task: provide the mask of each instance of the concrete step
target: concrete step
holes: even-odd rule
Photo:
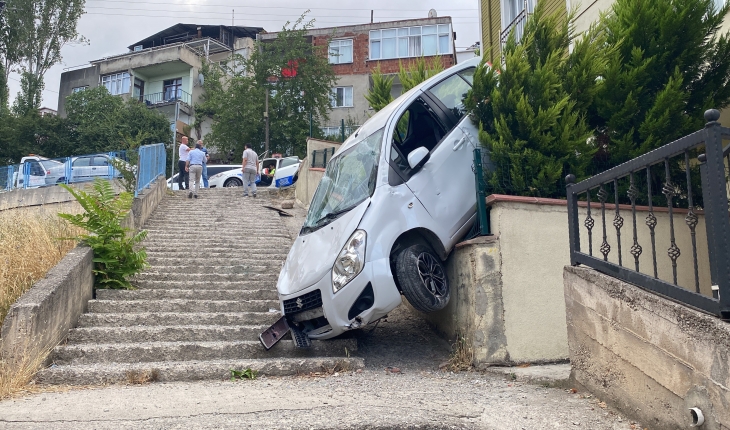
[[[219,274],[238,275],[245,278],[247,276],[253,274],[271,274],[272,281],[276,279],[284,262],[273,262],[272,264],[260,265],[244,264],[246,265],[230,265],[224,266],[220,265],[214,266],[205,265],[203,261],[199,266],[171,265],[161,265],[151,266],[148,270],[159,273],[174,273],[210,275],[215,274]]]
[[[219,246],[223,249],[238,248],[240,252],[244,252],[248,248],[260,248],[265,245],[280,252],[288,252],[293,239],[279,238],[268,241],[266,235],[250,236],[246,238],[198,238],[200,239],[181,237],[154,237],[146,238],[142,243],[143,246],[163,250],[180,250],[184,251],[200,247],[211,248],[215,248]]]
[[[231,255],[242,255],[249,259],[278,259],[285,260],[288,254],[276,249],[266,249],[260,248],[256,249],[249,247],[243,249],[239,246],[232,246],[227,248],[219,247],[211,247],[205,248],[197,247],[193,250],[187,251],[182,251],[177,248],[172,249],[169,245],[166,249],[155,248],[154,250],[146,246],[146,251],[148,258],[188,258],[192,255],[202,254],[208,257],[212,255],[216,256]]]
[[[131,300],[137,301],[140,300],[195,300],[216,301],[261,300],[278,300],[278,295],[276,290],[251,289],[245,290],[229,290],[221,289],[217,290],[173,289],[159,289],[147,290],[143,289],[133,290],[107,290],[97,289],[96,294],[96,300],[116,301]]]
[[[336,339],[324,341],[312,341],[312,347],[307,349],[297,348],[291,340],[285,339],[279,342],[270,350],[266,351],[259,341],[211,342],[150,342],[130,344],[71,344],[55,348],[51,360],[58,365],[105,363],[130,363],[201,360],[223,360],[249,358],[254,359],[272,358],[317,357],[344,357],[356,351],[358,342],[354,339]]]
[[[107,300],[92,300],[88,302],[88,313],[133,313],[156,312],[179,312],[194,313],[198,312],[211,313],[261,312],[267,312],[271,309],[279,309],[279,300],[240,300],[236,301],[208,300],[188,300],[176,299],[174,300],[117,301]]]
[[[238,255],[219,255],[213,254],[203,258],[183,257],[148,257],[147,261],[151,267],[199,266],[201,265],[214,267],[233,266],[251,266],[262,265],[269,266],[278,264],[280,268],[286,258],[275,258],[271,257],[259,258],[251,258],[246,252],[242,252]]]
[[[191,326],[149,326],[115,327],[106,326],[100,327],[88,327],[72,329],[68,337],[68,345],[154,342],[181,342],[258,341],[258,336],[270,325],[236,325],[226,326],[204,325],[195,325]]]
[[[47,385],[101,385],[123,383],[137,383],[147,381],[172,382],[177,381],[230,380],[232,370],[254,369],[258,376],[276,376],[305,375],[313,373],[328,373],[364,369],[364,360],[360,358],[337,357],[333,358],[321,357],[305,358],[243,359],[204,361],[180,361],[137,363],[112,363],[66,366],[54,366],[40,371],[36,378],[37,383]]]
[[[77,327],[122,327],[145,326],[199,326],[203,325],[220,326],[253,325],[263,325],[268,327],[277,321],[281,316],[280,307],[276,305],[273,312],[268,312],[210,313],[148,312],[132,313],[104,313],[84,314],[80,317]]]
[[[137,285],[137,282],[143,283],[145,281],[185,282],[239,282],[242,284],[259,282],[268,285],[275,284],[278,278],[278,272],[241,274],[237,273],[184,273],[177,271],[153,271],[149,269],[139,274],[132,278],[132,283]]]
[[[252,290],[259,290],[276,291],[276,278],[269,281],[249,281],[245,280],[233,281],[209,281],[205,280],[201,281],[197,280],[193,281],[189,280],[174,281],[164,280],[144,280],[138,279],[132,282],[136,286],[141,290],[158,290],[193,289],[198,291],[213,290],[241,291]],[[97,297],[100,290],[97,289]]]

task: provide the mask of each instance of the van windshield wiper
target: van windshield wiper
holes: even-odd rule
[[[360,204],[356,203],[358,204],[352,205],[347,208],[331,212],[325,215],[310,226],[303,226],[299,233],[307,233],[315,231],[323,227],[329,223],[323,221],[330,221],[335,219],[341,215],[352,210],[354,208]]]

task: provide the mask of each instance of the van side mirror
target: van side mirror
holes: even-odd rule
[[[427,162],[430,157],[430,154],[427,148],[423,147],[419,147],[409,153],[407,157],[411,169],[415,170],[423,166]]]

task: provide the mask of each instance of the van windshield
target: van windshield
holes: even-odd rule
[[[314,231],[328,224],[341,215],[347,212],[371,196],[374,191],[376,183],[378,162],[382,143],[383,129],[380,129],[328,162],[325,173],[315,193],[301,233]]]

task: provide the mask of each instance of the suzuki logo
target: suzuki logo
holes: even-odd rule
[[[303,307],[303,303],[301,299],[302,298],[298,298],[296,301],[297,307],[301,309]]]

